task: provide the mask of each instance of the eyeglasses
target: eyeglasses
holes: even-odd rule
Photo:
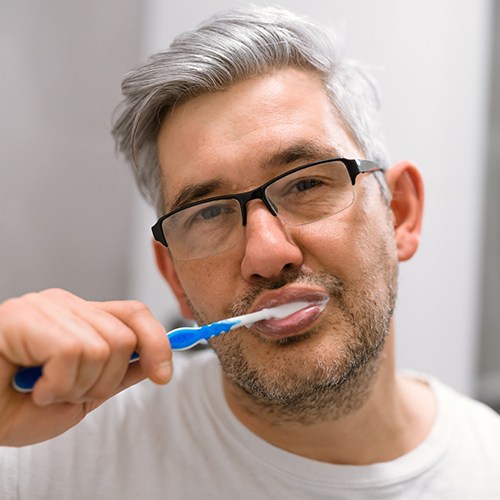
[[[161,217],[152,228],[154,238],[169,248],[175,258],[184,261],[205,258],[225,251],[237,245],[243,237],[243,228],[247,221],[247,203],[252,200],[260,199],[272,215],[276,216],[287,225],[298,226],[309,224],[332,216],[351,206],[354,201],[354,187],[357,176],[364,173],[370,173],[384,170],[371,161],[354,159],[335,158],[315,162],[294,168],[270,180],[259,187],[247,192],[214,197],[191,203],[176,209]]]

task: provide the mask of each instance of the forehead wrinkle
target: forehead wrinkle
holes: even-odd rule
[[[335,147],[322,145],[322,144],[312,141],[305,142],[298,142],[267,156],[262,163],[262,167],[267,170],[273,170],[283,166],[290,165],[298,162],[307,163],[330,158],[340,156],[339,152]]]

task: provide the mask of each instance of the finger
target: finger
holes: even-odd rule
[[[76,402],[94,386],[99,379],[108,361],[110,354],[110,348],[104,339],[87,324],[83,322],[79,325],[78,318],[72,318],[73,328],[73,335],[66,335],[66,326],[62,327],[51,325],[55,335],[60,331],[57,342],[57,348],[43,364],[43,371],[42,375],[35,385],[33,395],[36,402],[43,405],[58,401]],[[78,336],[85,336],[84,340]],[[78,334],[74,333],[78,329]]]
[[[0,329],[2,333],[0,337],[0,350],[5,360],[9,361],[13,369],[17,366],[26,366],[42,364],[49,360],[61,337],[60,332],[62,318],[65,314],[64,310],[53,319],[48,316],[47,310],[52,308],[51,304],[37,294],[28,294],[22,297],[8,301],[2,304],[2,309]],[[74,379],[74,370],[68,364],[69,373],[63,372],[60,377],[46,376],[44,381],[40,384],[39,401],[50,400],[50,383],[52,379]],[[42,303],[41,307],[38,302]]]
[[[50,325],[45,314],[28,299],[28,295],[22,297],[8,300],[0,305],[0,353],[15,366],[27,366],[39,364],[45,359],[52,345],[50,337],[51,330]],[[28,334],[36,331],[36,338]]]
[[[137,344],[136,349],[140,355],[140,363],[146,375],[155,382],[161,384],[165,384],[170,380],[172,373],[172,352],[170,348],[170,344],[163,325],[154,317],[148,307],[138,301],[114,301],[110,302],[96,303],[99,308],[100,307],[117,317],[133,331],[137,339]]]
[[[105,399],[118,390],[127,371],[130,357],[137,345],[137,338],[134,332],[118,318],[92,303],[88,302],[65,291],[56,290],[48,292],[52,298],[64,299],[66,306],[71,303],[72,311],[71,320],[75,328],[79,327],[79,334],[74,336],[83,342],[73,365],[78,367],[74,375],[74,381],[58,379],[58,396],[55,401],[69,401],[74,403],[96,399]],[[45,370],[50,374],[49,368],[56,373],[62,369],[57,362],[62,360],[55,358]],[[73,354],[70,349],[61,352],[63,358],[69,358]]]
[[[49,291],[45,293],[27,298],[43,317],[43,328],[47,331],[45,336],[50,339],[51,350],[42,361],[44,365],[43,375],[35,386],[34,399],[40,404],[48,404],[57,401],[80,402],[101,379],[103,373],[112,373],[105,378],[111,383],[114,373],[117,378],[109,388],[105,382],[100,384],[99,397],[103,397],[117,388],[126,370],[129,356],[135,344],[135,337],[132,332],[128,332],[127,346],[121,348],[116,346],[119,341],[109,341],[115,337],[121,339],[124,335],[117,335],[106,330],[129,330],[120,321],[113,318],[83,300],[64,291]],[[40,341],[40,335],[33,340],[34,344]],[[33,346],[41,353],[41,347]],[[112,347],[116,347],[116,352],[112,353]]]
[[[109,313],[97,308],[93,307],[94,311],[90,319],[92,326],[102,337],[106,341],[109,351],[107,358],[98,377],[86,393],[81,395],[81,400],[96,399],[100,399],[109,397],[109,395],[118,391],[129,368],[130,357],[137,346],[138,341],[135,332],[118,318]],[[79,310],[79,315],[84,311]],[[145,375],[141,374],[143,379]]]
[[[28,294],[20,298],[11,300],[9,304],[2,304],[0,350],[5,358],[11,362],[13,366],[45,365],[49,363],[48,370],[45,370],[45,379],[43,385],[50,385],[50,381],[72,380],[76,376],[75,364],[79,359],[82,349],[79,345],[78,338],[91,336],[78,331],[88,329],[88,325],[84,325],[64,308],[54,303],[42,294]],[[61,366],[63,372],[53,368],[66,358],[66,363]]]
[[[44,362],[44,374],[41,379],[40,384],[43,389],[39,392],[51,391],[56,395],[62,396],[71,393],[75,396],[79,393],[84,393],[95,383],[110,355],[110,348],[105,339],[93,325],[96,312],[85,304],[86,302],[67,292],[59,290],[49,290],[44,293],[27,297],[45,318],[44,328],[46,337],[52,341],[48,357]],[[41,347],[37,345],[43,342],[42,337],[38,336],[33,339],[37,351],[41,353]],[[77,314],[78,309],[83,309],[83,313]]]

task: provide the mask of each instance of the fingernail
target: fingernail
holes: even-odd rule
[[[166,361],[159,365],[156,371],[157,378],[159,383],[167,383],[170,379],[172,375],[172,362],[170,361]]]

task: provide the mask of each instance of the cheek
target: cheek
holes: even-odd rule
[[[233,272],[229,269],[231,260],[227,256],[221,257],[213,257],[213,258],[188,262],[178,263],[177,272],[181,285],[190,303],[191,308],[197,320],[206,323],[226,317],[228,308],[224,307],[224,301],[234,296],[234,278],[231,277]]]
[[[397,250],[392,222],[391,213],[378,194],[374,196],[364,204],[360,204],[361,209],[357,215],[361,221],[354,223],[357,246],[353,250],[357,256],[358,274],[365,282],[380,285],[394,274],[398,264]]]
[[[305,257],[306,264],[313,269],[324,268],[347,281],[373,273],[381,258],[397,260],[396,249],[392,225],[386,207],[380,199],[378,193],[366,193],[363,197],[359,197],[358,202],[342,213],[330,219],[320,222],[313,226],[304,226],[296,235]]]
[[[359,216],[355,216],[354,212],[350,210],[328,219],[301,228],[296,233],[296,241],[303,251],[305,267],[310,267],[312,271],[320,269],[327,271],[345,280],[353,274],[359,266],[359,262],[365,258],[363,250],[366,246],[365,241],[366,235],[361,226],[364,224]]]

